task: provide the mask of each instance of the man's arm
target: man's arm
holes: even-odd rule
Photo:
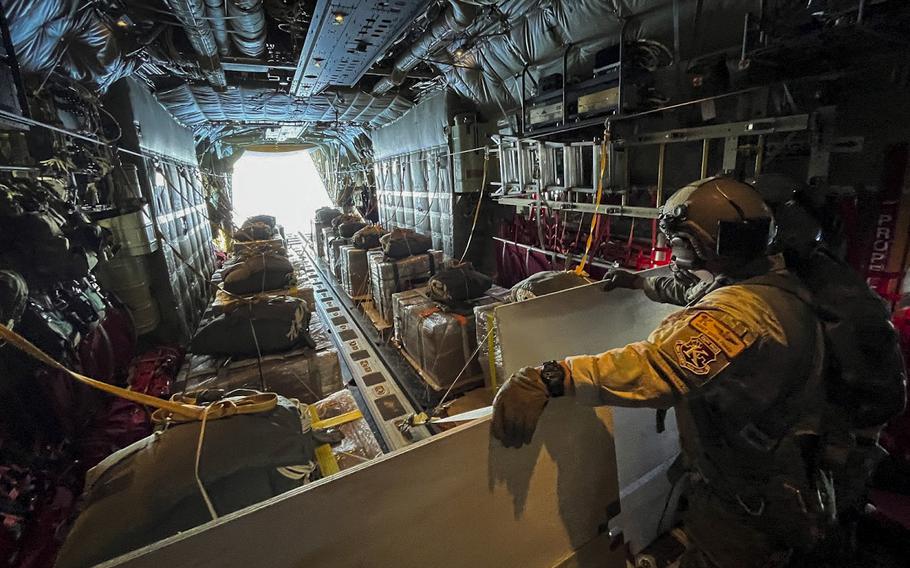
[[[641,289],[651,301],[682,306],[687,306],[692,298],[688,292],[701,282],[696,275],[679,271],[671,275],[661,276],[644,277],[636,273],[620,269],[613,269],[607,273],[603,280],[603,288],[605,292],[618,288]]]
[[[689,301],[687,295],[687,293],[694,284],[680,279],[672,275],[667,276],[657,276],[644,278],[642,288],[646,296],[653,301],[681,306],[687,305]]]
[[[670,317],[648,339],[592,356],[587,355],[567,358],[564,362],[570,375],[571,390],[582,404],[661,408],[669,408],[681,397],[709,382],[753,343],[754,334],[746,333],[725,312],[711,309],[692,309]]]
[[[596,355],[571,357],[560,362],[564,370],[564,392],[576,396],[582,404],[662,408],[669,408],[680,398],[704,386],[718,375],[760,337],[785,341],[778,321],[768,311],[767,304],[756,295],[736,286],[716,290],[698,305],[669,316],[646,340]],[[530,441],[539,418],[551,394],[552,382],[555,378],[546,365],[540,368],[527,367],[514,374],[498,392],[494,400],[492,434],[507,446],[518,447]]]
[[[677,386],[659,348],[647,340],[596,355],[570,357],[564,361],[570,375],[571,389],[579,402],[593,406],[602,405],[637,407],[670,408],[685,391]]]

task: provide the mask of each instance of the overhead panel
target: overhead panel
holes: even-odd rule
[[[354,86],[363,76],[372,64],[390,48],[392,43],[425,8],[429,0],[392,0],[373,2],[318,0],[291,87],[291,93],[297,96],[306,97],[319,93],[328,86]]]
[[[273,142],[284,142],[288,140],[298,139],[302,137],[307,127],[305,126],[287,125],[283,125],[279,127],[266,129],[264,137],[266,141]]]

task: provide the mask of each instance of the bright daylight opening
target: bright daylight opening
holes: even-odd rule
[[[308,150],[292,152],[262,152],[246,151],[236,163],[233,178],[234,223],[240,223],[248,217],[259,214],[274,215],[288,233],[309,230],[314,211],[320,207],[332,204]]]

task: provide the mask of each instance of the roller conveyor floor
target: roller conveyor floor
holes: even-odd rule
[[[298,234],[287,235],[289,256],[297,271],[299,281],[309,281],[314,288],[317,312],[326,323],[344,365],[348,367],[352,379],[362,397],[363,408],[369,415],[378,435],[388,450],[396,450],[430,436],[431,432],[427,426],[419,426],[402,433],[400,425],[407,417],[422,410],[421,403],[428,404],[428,400],[421,402],[420,391],[414,388],[420,382],[394,349],[385,346],[375,331],[349,300],[337,288],[337,283],[308,245],[306,235]],[[412,380],[411,389],[402,384],[402,379],[411,376]]]

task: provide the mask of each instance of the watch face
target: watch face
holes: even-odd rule
[[[563,371],[561,366],[554,362],[548,362],[544,364],[541,374],[547,383],[556,380],[562,380]]]
[[[543,381],[547,387],[550,396],[561,396],[564,392],[564,387],[563,382],[564,378],[564,372],[562,366],[552,360],[544,364],[541,372],[541,376]]]

